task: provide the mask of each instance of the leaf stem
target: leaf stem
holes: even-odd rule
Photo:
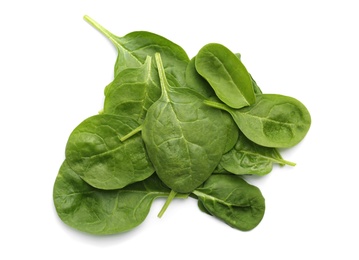
[[[136,128],[132,130],[132,131],[120,138],[120,141],[123,142],[129,138],[136,134],[142,130],[142,125],[141,125]]]
[[[101,33],[107,38],[112,41],[115,45],[117,44],[114,38],[115,38],[115,35],[110,32],[94,20],[90,17],[87,15],[85,15],[84,18],[85,22],[86,21]]]
[[[281,165],[283,165],[296,166],[296,163],[282,159],[279,160],[278,158],[277,160],[274,160],[280,162]]]
[[[224,110],[228,112],[229,112],[229,111],[228,107],[224,104],[217,102],[209,100],[204,100],[203,102],[204,104],[209,106],[212,107],[219,109]]]
[[[295,166],[296,164],[296,163],[289,161],[288,161],[284,159],[283,158],[278,150],[279,149],[274,149],[275,154],[277,155],[278,159],[276,159],[272,162],[279,163],[281,167],[282,166],[287,165],[291,166]]]
[[[165,72],[161,57],[160,53],[156,52],[158,53],[155,53],[155,59],[157,67],[158,73],[160,79],[160,83],[162,95],[168,95],[166,94],[167,92],[169,83],[168,83]]]
[[[172,190],[171,191],[166,201],[158,215],[159,218],[161,218],[165,212],[172,200],[176,197],[177,193],[176,191]]]

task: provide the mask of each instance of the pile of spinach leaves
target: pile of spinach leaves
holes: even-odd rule
[[[284,161],[277,148],[289,148],[299,143],[310,129],[311,117],[305,106],[294,98],[277,94],[264,94],[241,61],[240,57],[221,44],[213,43],[205,45],[191,60],[180,46],[163,37],[150,32],[138,31],[119,37],[111,33],[86,15],[84,19],[106,36],[116,47],[118,55],[114,68],[114,79],[104,90],[104,105],[101,112],[86,119],[77,126],[70,135],[66,146],[65,159],[61,166],[54,184],[53,197],[55,207],[60,219],[68,225],[81,231],[93,234],[113,234],[127,231],[141,224],[149,213],[152,202],[159,197],[167,198],[159,216],[163,215],[173,198],[196,198],[200,210],[223,221],[233,228],[245,231],[255,228],[263,218],[265,210],[265,200],[260,190],[242,178],[247,175],[265,175],[272,171],[273,164],[295,166],[294,162]]]

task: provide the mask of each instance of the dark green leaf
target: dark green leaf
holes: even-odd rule
[[[239,175],[249,174],[262,175],[268,174],[272,169],[273,163],[286,164],[294,166],[295,164],[282,159],[275,148],[265,147],[259,145],[251,141],[247,138],[241,133],[240,134],[238,140],[234,148],[227,153],[223,155],[222,159],[220,163],[224,170]]]
[[[122,189],[116,190],[99,190],[89,185],[80,178],[68,165],[65,160],[60,169],[54,185],[53,194],[54,205],[59,216],[63,222],[72,227],[81,231],[93,234],[101,235],[118,233],[127,231],[134,228],[142,223],[148,214],[153,200],[158,197],[167,197],[170,191],[158,178],[155,173],[144,181],[132,184]]]
[[[206,99],[216,97],[216,95],[213,89],[206,79],[203,78],[197,71],[195,67],[195,61],[196,57],[195,57],[190,60],[186,69],[186,83],[188,87],[199,93],[205,97]]]
[[[222,122],[222,114],[216,109],[209,109],[203,103],[203,98],[189,88],[179,87],[174,87],[169,84],[163,71],[160,55],[156,55],[161,83],[162,94],[159,100],[154,103],[148,111],[142,130],[142,136],[145,143],[150,158],[155,168],[158,175],[164,183],[176,192],[185,193],[190,192],[203,183],[210,175],[219,162],[226,146],[228,129]]]
[[[255,103],[255,96],[250,75],[238,57],[227,48],[225,46],[218,44],[212,43],[204,46],[198,53],[196,57],[195,64],[196,69],[201,76],[207,80],[220,100],[232,108],[241,108]]]
[[[88,183],[96,188],[105,189],[118,189],[134,182],[143,180],[150,176],[155,171],[149,159],[143,142],[140,133],[123,142],[119,139],[138,127],[139,125],[136,121],[128,117],[103,114],[93,116],[85,120],[74,129],[69,138],[66,148],[66,157],[67,161],[73,170],[77,173]]]
[[[265,201],[259,189],[243,180],[240,176],[230,175],[212,175],[203,185],[202,187],[198,188],[193,192],[203,204],[204,207],[208,213],[220,219],[232,227],[244,231],[250,230],[256,227],[263,218],[265,209]]]
[[[204,102],[210,106],[225,110],[231,114],[234,120],[240,129],[248,139],[262,146],[281,148],[288,148],[297,144],[306,136],[311,124],[311,119],[310,114],[306,107],[299,101],[291,97],[275,94],[263,94],[261,95],[257,95],[257,100],[255,104],[241,109],[234,109],[222,103],[207,101]]]
[[[204,98],[214,100],[218,100],[218,99],[214,91],[207,81],[198,73],[195,67],[195,56],[189,63],[186,70],[186,82],[188,87],[201,94]],[[235,144],[238,138],[238,128],[233,121],[231,117],[226,114],[223,117],[223,124],[227,125],[228,132],[227,137],[227,144],[224,153],[228,152]]]
[[[169,40],[159,35],[150,32],[142,31],[138,31],[132,32],[122,37],[119,37],[113,34],[96,22],[87,15],[83,18],[109,39],[114,45],[118,51],[118,55],[115,67],[115,77],[123,70],[127,68],[139,67],[143,64],[148,56],[153,56],[157,52],[161,53],[166,72],[173,75],[181,84],[185,84],[185,71],[189,58],[183,48]]]
[[[252,82],[252,84],[254,92],[255,95],[262,94],[262,90],[259,87],[256,82],[251,75],[250,75]],[[238,59],[241,59],[241,54],[239,53],[234,54],[236,55]]]
[[[141,67],[125,69],[119,73],[112,83],[106,87],[104,107],[104,113],[131,117],[141,124],[144,119],[148,109],[160,96],[161,92],[157,69],[153,67],[153,65],[149,56]]]

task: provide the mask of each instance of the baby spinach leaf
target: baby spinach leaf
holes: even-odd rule
[[[225,148],[223,152],[224,154],[231,150],[235,145],[237,142],[239,134],[239,130],[237,126],[233,121],[233,120],[229,114],[222,114],[223,120],[222,124],[227,128],[227,137],[225,145]]]
[[[204,98],[214,100],[218,101],[218,99],[214,91],[207,81],[198,73],[195,67],[195,56],[189,63],[186,70],[186,83],[188,87],[201,94]],[[228,152],[235,144],[238,138],[238,127],[233,123],[233,119],[229,115],[225,114],[223,116],[224,123],[227,127],[228,132],[227,137],[226,147],[224,153]]]
[[[299,143],[306,136],[311,124],[311,119],[309,111],[307,109],[301,102],[294,98],[287,96],[275,94],[263,94],[257,96],[257,100],[255,104],[241,109],[234,109],[221,103],[210,101],[205,101],[205,104],[222,109],[230,113],[240,129],[248,139],[262,146],[281,148],[289,148]]]
[[[141,124],[144,119],[149,107],[160,97],[161,93],[157,69],[153,69],[152,59],[148,56],[144,64],[139,67],[125,69],[119,73],[112,83],[106,87],[105,95],[104,110],[104,114],[113,114],[121,116],[129,116]]]
[[[209,109],[203,103],[203,98],[199,94],[188,88],[182,87],[174,87],[168,83],[161,60],[160,54],[155,54],[159,74],[162,93],[160,98],[149,108],[142,129],[142,137],[146,145],[146,149],[160,179],[173,190],[180,193],[186,193],[190,192],[203,183],[210,175],[218,164],[221,158],[226,145],[227,133],[227,129],[222,120],[222,115],[217,109]]]
[[[202,201],[198,200],[197,204],[199,209],[204,213],[209,214],[207,215],[213,216],[205,207]]]
[[[251,141],[247,138],[240,132],[238,140],[234,148],[227,153],[223,155],[220,164],[226,171],[239,175],[249,174],[262,175],[268,174],[272,169],[274,163],[285,164],[293,166],[296,164],[282,159],[278,154],[276,148],[264,147],[257,144]]]
[[[258,95],[263,94],[262,91],[255,80],[254,80],[252,76],[251,75],[252,84],[255,95]]]
[[[66,159],[71,168],[78,174],[88,183],[93,186],[100,189],[118,189],[134,182],[144,180],[154,173],[154,169],[145,149],[140,133],[123,142],[119,139],[139,126],[138,122],[128,117],[102,114],[93,116],[85,120],[74,129],[69,138],[66,147]]]
[[[206,79],[203,78],[197,71],[195,67],[195,63],[196,57],[195,57],[190,60],[190,61],[187,66],[186,71],[186,83],[188,87],[199,93],[205,97],[206,99],[216,97],[216,95],[213,89]]]
[[[221,163],[220,162],[214,170],[213,173],[216,174],[231,174],[233,173],[229,172],[225,169],[223,167]]]
[[[211,175],[201,187],[193,191],[193,192],[198,198],[204,208],[203,211],[220,219],[232,227],[244,231],[250,230],[256,227],[263,218],[265,210],[265,201],[262,194],[258,188],[248,183],[239,176],[231,175]]]
[[[160,52],[162,57],[166,73],[172,74],[181,84],[185,84],[185,71],[189,58],[183,48],[169,40],[159,35],[150,32],[142,31],[137,31],[129,33],[122,37],[119,37],[110,32],[91,18],[85,15],[84,19],[105,36],[114,44],[118,52],[114,75],[117,76],[124,68],[138,67],[142,65],[148,56],[154,56],[155,52]]]
[[[252,85],[254,92],[255,95],[262,94],[262,90],[259,87],[256,82],[253,78],[251,74],[250,75],[252,83]],[[239,53],[234,54],[236,55],[238,59],[241,59],[241,54]]]
[[[247,70],[238,57],[227,48],[220,44],[212,43],[204,46],[198,53],[196,57],[195,64],[196,69],[200,75],[202,75],[209,83],[220,100],[232,108],[241,108],[255,103],[255,96],[250,75]]]
[[[60,169],[53,188],[53,198],[56,211],[62,221],[68,225],[78,230],[89,233],[99,235],[113,234],[128,231],[140,225],[146,218],[150,210],[151,205],[155,198],[160,197],[167,197],[170,191],[160,180],[155,174],[143,181],[129,185],[122,189],[112,190],[102,190],[94,188],[82,180],[68,165],[65,160]]]

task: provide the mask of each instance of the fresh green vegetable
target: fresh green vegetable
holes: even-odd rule
[[[129,117],[102,114],[93,116],[85,120],[74,129],[69,138],[66,148],[66,159],[71,168],[82,178],[88,183],[93,186],[100,189],[118,189],[135,182],[140,181],[145,179],[154,173],[154,169],[151,162],[148,157],[143,141],[139,133],[123,142],[119,139],[124,136],[140,125],[137,122]]]
[[[247,231],[256,227],[263,218],[265,209],[265,201],[259,189],[243,180],[240,176],[230,175],[212,175],[204,184],[202,187],[198,188],[193,192],[203,204],[200,206],[200,210],[203,205],[202,211],[207,210],[208,213],[222,220],[231,226],[240,230]]]
[[[278,152],[275,148],[261,146],[251,141],[247,138],[240,132],[238,140],[234,148],[227,153],[223,155],[220,164],[225,171],[240,175],[250,174],[261,175],[265,175],[272,171],[273,163],[275,163],[282,165],[286,164],[292,166],[296,164],[282,159]]]
[[[148,56],[144,64],[138,67],[125,69],[119,73],[111,84],[106,87],[104,107],[104,114],[113,114],[123,116],[129,116],[137,121],[137,122],[142,123],[149,107],[160,97],[161,93],[157,69],[153,69],[152,58]]]
[[[264,217],[265,201],[260,190],[243,179],[243,175],[254,174],[259,177],[272,171],[274,163],[294,166],[295,164],[283,159],[277,148],[294,146],[306,136],[311,124],[311,117],[306,107],[294,98],[276,94],[265,94],[242,63],[240,54],[235,54],[222,44],[206,44],[191,61],[182,48],[164,37],[145,31],[132,32],[122,37],[117,37],[86,15],[86,20],[110,40],[118,51],[113,81],[105,87],[103,107],[99,115],[92,115],[80,123],[70,134],[65,151],[65,159],[60,168],[53,187],[53,199],[56,210],[61,220],[68,225],[83,232],[99,235],[115,234],[130,230],[141,224],[148,214],[152,203],[157,197],[167,198],[157,217],[162,217],[173,199],[190,197],[198,200],[198,208],[203,212],[219,219],[235,229],[247,231],[256,227]]]
[[[132,184],[122,189],[114,190],[102,190],[94,188],[82,180],[77,173],[72,170],[65,160],[60,169],[54,185],[53,196],[55,207],[59,216],[63,222],[72,227],[81,231],[93,234],[101,235],[118,233],[127,231],[134,228],[142,223],[145,219],[149,212],[151,205],[155,198],[162,197],[167,197],[170,191],[159,179],[155,174],[143,181]]]
[[[255,94],[258,95],[263,94],[260,88],[256,82],[251,75],[253,89]]]
[[[197,71],[195,67],[195,56],[189,63],[186,69],[186,82],[188,87],[194,90],[200,94],[207,99],[215,100],[217,101],[218,99],[214,91],[209,84]],[[229,118],[226,112],[223,116],[224,123],[228,129],[227,140],[227,144],[224,153],[228,152],[235,144],[238,138],[238,127],[233,123],[231,118]]]
[[[215,109],[207,109],[203,102],[203,98],[199,97],[197,93],[188,88],[180,87],[174,87],[168,83],[159,54],[155,54],[161,85],[162,95],[149,109],[142,128],[142,137],[146,145],[146,149],[160,179],[168,186],[176,192],[186,193],[190,192],[203,183],[211,174],[220,160],[225,149],[227,134],[226,126],[222,124],[221,113]]]
[[[211,98],[216,97],[216,95],[213,89],[206,79],[205,79],[200,75],[196,69],[195,64],[196,57],[195,57],[190,60],[186,69],[186,83],[188,87],[194,90],[202,95],[207,99]]]
[[[299,101],[291,97],[275,94],[263,94],[261,95],[257,95],[257,100],[254,105],[240,109],[233,109],[221,103],[210,101],[205,101],[206,104],[210,106],[225,110],[230,113],[241,131],[242,131],[247,138],[256,143],[263,146],[281,148],[288,148],[297,144],[306,136],[311,124],[311,119],[310,114],[306,107]]]
[[[255,96],[250,75],[245,67],[237,56],[227,48],[220,44],[211,43],[204,46],[197,54],[195,62],[195,66],[199,74],[203,76],[207,80],[214,90],[220,100],[229,106],[236,109],[251,105],[255,103]]]
[[[122,37],[117,36],[112,33],[88,16],[85,16],[84,19],[110,40],[116,48],[118,52],[117,60],[115,65],[114,74],[116,77],[123,69],[128,68],[138,67],[143,64],[148,56],[154,56],[155,52],[160,52],[162,57],[166,73],[172,74],[179,83],[184,84],[185,80],[185,69],[189,60],[189,59],[185,51],[178,45],[159,35],[150,32],[142,31],[137,31],[129,33]]]

